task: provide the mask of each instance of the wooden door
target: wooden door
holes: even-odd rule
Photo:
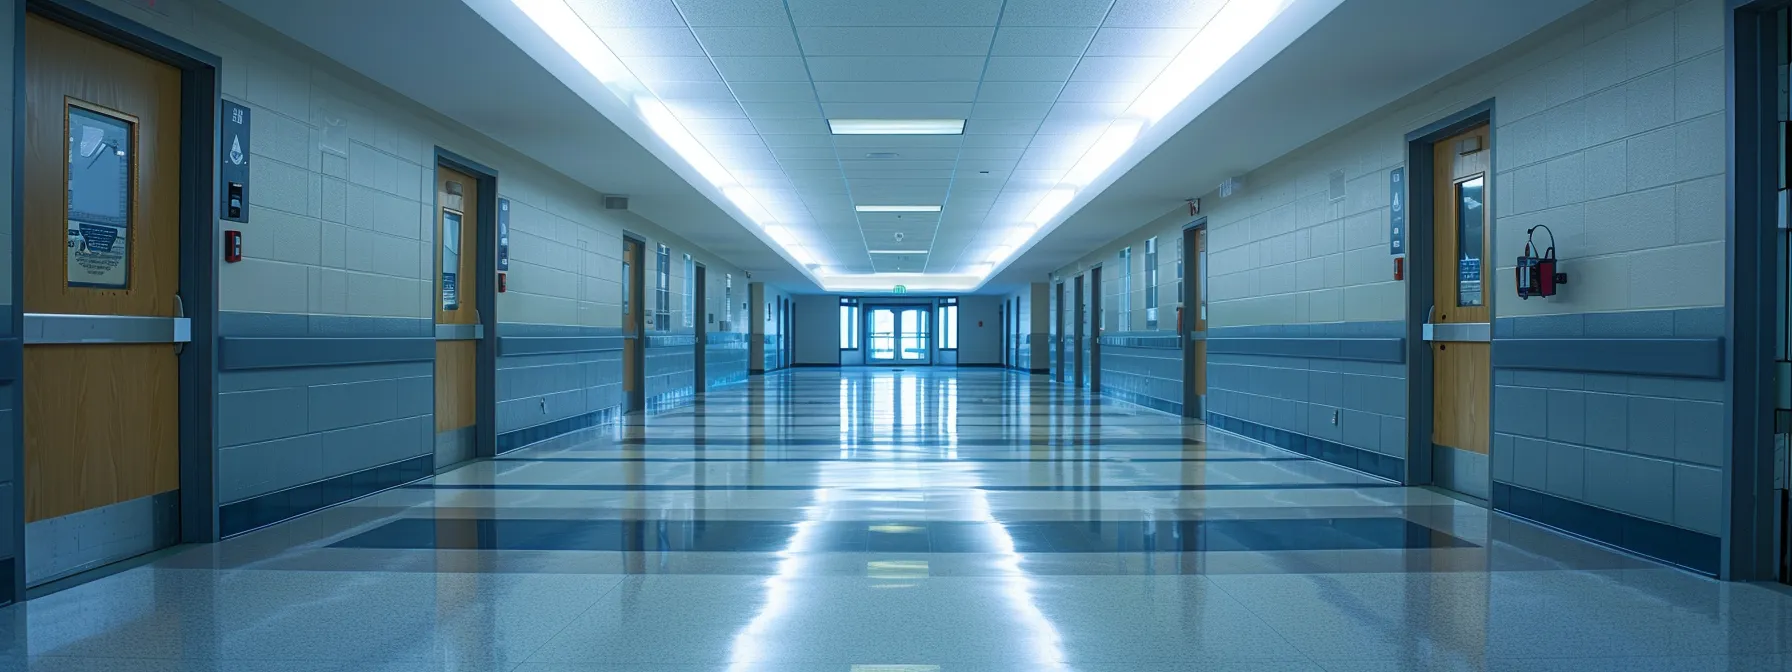
[[[1490,320],[1489,293],[1492,285],[1485,273],[1492,265],[1491,222],[1487,215],[1486,198],[1491,192],[1489,129],[1484,126],[1436,143],[1434,150],[1434,306],[1429,320],[1435,325],[1487,325]],[[1442,336],[1431,344],[1434,365],[1433,444],[1486,455],[1490,440],[1490,344],[1483,336],[1468,340],[1449,340],[1459,336]]]
[[[56,319],[77,316],[175,317],[178,309],[180,214],[180,73],[175,68],[35,16],[26,18],[26,141],[24,171],[24,312]],[[179,489],[178,352],[175,343],[30,344],[24,347],[25,520],[40,521]]]
[[[1206,352],[1207,307],[1205,290],[1206,270],[1206,225],[1199,225],[1183,230],[1184,250],[1190,250],[1194,272],[1186,274],[1178,315],[1179,325],[1178,334],[1183,343],[1184,365],[1184,391],[1183,408],[1185,417],[1202,417],[1201,399],[1206,395]]]
[[[642,303],[643,256],[644,248],[642,243],[625,237],[623,243],[622,286],[623,372],[625,412],[640,410],[644,407],[643,348],[642,338],[644,307]]]
[[[1075,310],[1073,317],[1073,328],[1074,332],[1072,344],[1074,361],[1073,368],[1074,376],[1073,381],[1076,387],[1080,388],[1084,386],[1086,380],[1084,367],[1086,310],[1085,277],[1080,275],[1074,279],[1073,293]]]
[[[477,262],[479,253],[477,232],[478,186],[474,177],[445,166],[436,167],[437,205],[435,240],[437,352],[435,366],[435,424],[438,467],[474,458],[475,428],[477,420],[477,342],[475,335],[479,319]]]

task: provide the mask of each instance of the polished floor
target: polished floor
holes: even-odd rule
[[[988,370],[850,370],[779,373],[614,427],[566,437],[211,546],[191,548],[153,563],[10,608],[0,623],[0,670],[218,671],[516,671],[684,670],[888,672],[1031,670],[1371,671],[1376,670],[1792,670],[1792,594],[1764,586],[1719,583],[1561,536],[1427,490],[1403,488],[1152,411],[1080,393],[1038,377]]]

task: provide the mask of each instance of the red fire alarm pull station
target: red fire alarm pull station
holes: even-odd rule
[[[507,273],[503,272],[499,272],[497,275],[497,293],[504,293],[507,289]]]
[[[224,248],[225,260],[228,264],[242,261],[242,251],[241,232],[236,230],[226,230],[224,233]]]
[[[1524,254],[1516,260],[1516,280],[1517,292],[1521,299],[1527,299],[1533,296],[1542,297],[1550,297],[1556,293],[1558,285],[1568,284],[1568,274],[1556,272],[1557,264],[1555,244],[1552,231],[1545,225],[1538,225],[1527,230],[1527,241]],[[1539,249],[1534,242],[1534,234],[1537,229],[1542,229],[1549,234],[1550,242],[1548,248],[1540,250],[1541,256],[1537,256]]]
[[[1394,257],[1394,270],[1393,279],[1396,281],[1403,281],[1404,257]]]

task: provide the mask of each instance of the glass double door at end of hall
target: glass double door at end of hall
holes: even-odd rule
[[[889,365],[900,364],[931,364],[931,339],[929,317],[930,309],[925,306],[910,307],[872,307],[867,312],[869,343],[869,363]]]

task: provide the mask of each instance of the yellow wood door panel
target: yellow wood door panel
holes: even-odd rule
[[[479,325],[477,263],[479,256],[477,216],[480,196],[477,183],[472,176],[444,166],[437,166],[436,268],[436,324]],[[477,352],[476,341],[438,341],[435,369],[435,425],[438,432],[474,426],[477,421]]]
[[[1492,250],[1491,222],[1485,202],[1491,191],[1489,127],[1483,126],[1437,143],[1434,148],[1434,307],[1429,319],[1436,324],[1485,323],[1490,321]],[[1436,342],[1431,344],[1434,368],[1433,443],[1482,454],[1489,452],[1491,376],[1490,343]]]
[[[26,21],[26,123],[24,222],[24,308],[25,312],[173,317],[179,276],[180,74],[174,68],[46,20],[30,15]],[[24,348],[25,512],[27,521],[42,520],[178,489],[178,362],[173,344],[29,345]],[[126,251],[113,288],[70,284],[71,229],[82,231],[83,250],[89,234],[70,220],[70,161],[96,161],[119,156],[128,193],[120,202],[125,224],[115,240]],[[84,114],[125,129],[117,143],[71,126],[71,114]]]

